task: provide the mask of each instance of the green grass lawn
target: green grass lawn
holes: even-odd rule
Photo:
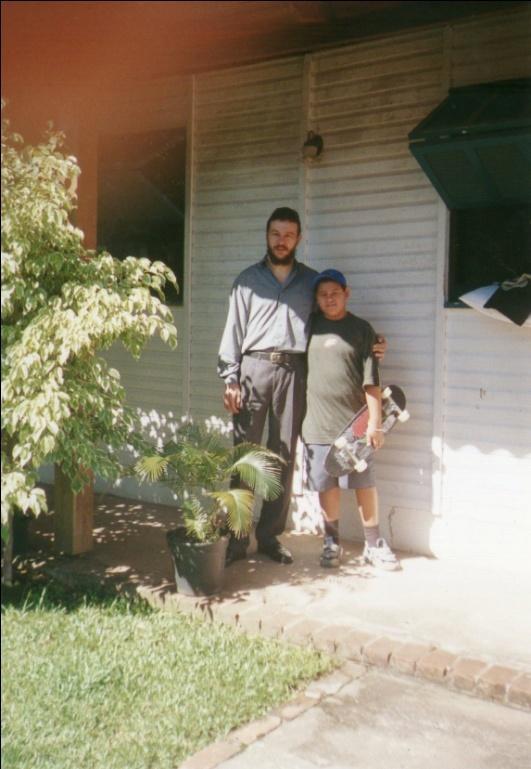
[[[261,716],[271,708],[289,699],[297,688],[333,667],[331,661],[319,654],[264,639],[246,638],[230,628],[152,609],[126,599],[69,592],[52,584],[45,588],[9,589],[3,597],[2,639],[2,757],[4,769],[175,769],[184,758],[228,733],[233,728]]]

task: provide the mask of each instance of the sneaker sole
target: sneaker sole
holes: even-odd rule
[[[320,566],[323,568],[335,568],[339,567],[342,559],[343,552],[341,549],[337,557],[329,559],[321,556],[320,561]]]
[[[364,558],[364,563],[373,567],[379,570],[386,571],[396,571],[401,570],[401,565],[398,563],[384,564],[386,563],[375,563],[368,558]]]

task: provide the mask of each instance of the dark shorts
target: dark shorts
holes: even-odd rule
[[[337,478],[328,474],[325,468],[325,458],[331,444],[304,444],[304,449],[306,480],[309,490],[321,492],[337,487],[344,489],[351,489],[370,488],[376,485],[373,457],[369,457],[367,469],[361,473],[354,471],[350,474]]]

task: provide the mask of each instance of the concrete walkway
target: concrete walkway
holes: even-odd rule
[[[439,560],[401,553],[402,570],[398,572],[380,572],[361,563],[361,544],[346,543],[343,566],[337,570],[325,570],[319,567],[320,538],[312,535],[286,534],[283,539],[295,556],[291,566],[280,565],[256,554],[227,568],[224,593],[213,598],[190,598],[176,594],[172,566],[164,533],[176,523],[174,508],[100,495],[96,506],[93,551],[74,558],[53,556],[50,517],[43,517],[35,522],[33,540],[41,556],[34,564],[48,562],[49,568],[138,590],[153,602],[175,606],[240,624],[250,631],[281,635],[290,625],[299,624],[299,636],[304,636],[303,620],[311,628],[341,630],[338,639],[351,630],[363,637],[392,639],[405,645],[415,644],[440,649],[451,655],[518,670],[531,671],[531,570],[518,574],[496,570],[496,563],[487,565]]]
[[[226,569],[224,591],[212,598],[177,595],[164,533],[176,523],[174,509],[109,496],[98,498],[95,519],[95,546],[92,552],[76,557],[53,556],[50,519],[39,519],[32,534],[35,551],[29,568],[46,569],[60,578],[112,583],[120,590],[135,591],[156,606],[191,613],[231,624],[245,632],[274,636],[293,643],[309,643],[340,658],[346,666],[328,692],[323,690],[317,701],[305,694],[282,712],[249,727],[242,740],[235,736],[187,760],[183,768],[208,769],[219,765],[234,768],[253,766],[257,769],[318,766],[343,767],[445,767],[449,769],[510,768],[522,765],[519,741],[514,747],[515,762],[466,762],[468,738],[460,737],[465,762],[437,763],[427,754],[416,763],[400,753],[401,759],[385,761],[377,752],[374,759],[337,758],[337,763],[308,762],[304,755],[285,753],[280,761],[277,746],[261,752],[268,760],[258,761],[259,748],[246,750],[247,758],[230,758],[258,738],[300,745],[299,730],[314,732],[320,745],[333,718],[337,729],[354,730],[350,737],[363,735],[369,743],[377,738],[378,728],[362,718],[371,686],[387,687],[392,694],[373,707],[377,725],[387,708],[404,709],[417,697],[427,697],[415,687],[429,687],[435,708],[448,709],[453,701],[458,724],[463,692],[481,707],[487,730],[497,721],[514,724],[505,731],[509,746],[515,742],[511,734],[527,724],[526,742],[531,731],[531,572],[513,573],[496,570],[497,565],[443,561],[401,553],[402,571],[390,573],[376,571],[361,562],[361,545],[346,543],[344,565],[338,570],[324,570],[319,566],[320,538],[310,535],[285,534],[283,540],[295,555],[292,566],[279,565],[256,553]],[[439,727],[421,726],[438,750],[444,747]],[[410,715],[397,729],[408,732],[407,719],[414,723],[417,716]],[[365,693],[361,699],[352,696],[361,685]],[[324,694],[340,699],[324,703]],[[262,737],[271,729],[278,735]],[[297,724],[289,725],[295,714]]]
[[[529,731],[531,718],[528,714],[476,699],[468,698],[429,683],[412,678],[400,679],[376,669],[352,671],[343,684],[338,673],[335,682],[329,677],[328,687],[336,691],[320,693],[315,686],[316,704],[294,718],[285,718],[275,727],[272,717],[262,727],[271,729],[247,745],[237,742],[250,736],[249,728],[233,732],[226,741],[197,754],[182,765],[180,769],[208,769],[214,765],[219,769],[375,769],[518,769],[529,766]],[[223,747],[228,757],[217,763],[216,758],[222,755]]]

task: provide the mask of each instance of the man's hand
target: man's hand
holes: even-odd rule
[[[241,389],[239,383],[234,383],[226,385],[224,396],[224,406],[227,411],[234,415],[240,411],[241,405]]]
[[[387,350],[387,341],[385,337],[381,334],[377,334],[375,343],[373,347],[373,353],[380,362],[384,357]]]

